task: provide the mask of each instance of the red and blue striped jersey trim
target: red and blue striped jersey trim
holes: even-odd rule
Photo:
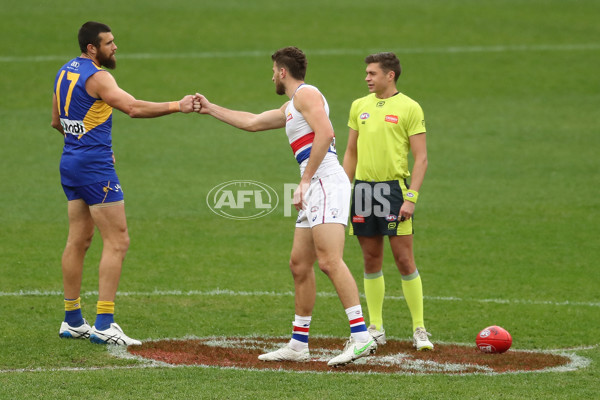
[[[307,134],[292,142],[290,145],[296,159],[299,164],[305,160],[309,158],[312,147],[312,144],[314,140],[315,135],[314,131]]]
[[[300,164],[305,160],[309,158],[312,148],[312,144],[314,140],[315,135],[314,131],[307,134],[292,142],[290,145],[297,161]],[[330,148],[328,152],[335,154],[337,153]]]

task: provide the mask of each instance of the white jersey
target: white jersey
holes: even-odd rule
[[[300,166],[300,173],[302,177],[310,155],[315,134],[303,116],[294,106],[294,97],[293,95],[285,110],[286,118],[286,132],[291,147],[295,157]],[[330,175],[343,170],[338,160],[335,148],[335,137],[333,139],[329,149],[313,177],[313,179]],[[303,84],[296,89],[296,92],[306,88],[319,92],[323,99],[325,112],[329,117],[329,109],[328,104],[325,98],[315,86]]]

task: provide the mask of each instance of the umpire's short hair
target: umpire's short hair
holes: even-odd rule
[[[394,79],[396,83],[401,73],[401,68],[400,61],[394,53],[390,52],[379,52],[381,53],[371,54],[365,58],[365,63],[369,64],[374,63],[378,63],[382,69],[386,73],[392,70],[395,74]]]

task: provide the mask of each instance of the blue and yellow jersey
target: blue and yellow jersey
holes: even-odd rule
[[[90,96],[86,90],[86,82],[92,75],[103,70],[89,59],[78,57],[70,61],[59,70],[56,76],[54,90],[57,99],[60,121],[65,133],[64,147],[60,165],[61,179],[62,184],[69,186],[82,186],[105,180],[116,178],[112,156],[112,140],[111,136],[112,122],[112,108],[103,101]]]
[[[409,136],[426,132],[424,114],[418,103],[402,93],[399,93],[387,99],[378,99],[373,93],[352,102],[348,124],[350,128],[358,132],[357,145],[357,162],[355,178],[358,180],[379,182],[395,180],[402,180],[410,176],[408,161],[408,156],[410,149]]]

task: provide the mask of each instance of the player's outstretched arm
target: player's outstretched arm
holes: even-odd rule
[[[153,118],[177,112],[189,113],[193,111],[193,95],[188,95],[177,101],[159,103],[140,100],[135,99],[132,95],[120,88],[111,74],[106,71],[101,71],[89,78],[86,84],[86,88],[89,94],[93,96],[101,99],[110,106],[119,110],[134,118]]]
[[[210,115],[219,120],[237,128],[252,132],[281,128],[285,126],[285,111],[286,103],[279,109],[268,110],[259,114],[254,114],[249,112],[232,110],[210,102],[205,96],[197,93],[194,101],[200,104],[198,113]]]

